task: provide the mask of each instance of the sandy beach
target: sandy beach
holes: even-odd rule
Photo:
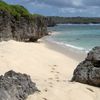
[[[0,75],[4,74],[6,71],[13,70],[17,72],[25,73],[30,75],[33,82],[35,82],[38,88],[41,92],[39,93],[35,93],[34,95],[28,96],[30,97],[26,100],[100,100],[100,89],[98,88],[87,85],[74,82],[70,82],[71,78],[72,78],[73,72],[77,65],[80,61],[77,60],[72,58],[72,57],[65,55],[64,54],[52,49],[48,48],[47,44],[46,44],[42,41],[41,41],[38,43],[30,43],[18,42],[11,40],[7,42],[0,42]]]

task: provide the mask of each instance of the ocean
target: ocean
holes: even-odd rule
[[[100,46],[100,24],[60,24],[54,27],[49,27],[48,30],[52,32],[51,34],[48,38],[48,40],[60,45],[67,47],[74,48],[72,49],[77,49],[82,51],[86,51],[86,52],[90,50],[94,47],[96,46]]]

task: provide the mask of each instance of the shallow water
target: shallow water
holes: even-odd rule
[[[98,24],[93,25],[95,24],[63,24],[65,25],[59,24],[61,25],[56,25],[58,26],[48,28],[48,30],[56,32],[58,34],[52,34],[48,39],[58,44],[73,48],[87,51],[94,47],[95,46],[100,46],[100,24],[96,25]]]

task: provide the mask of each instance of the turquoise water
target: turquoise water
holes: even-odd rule
[[[88,25],[84,24],[83,25],[81,24],[82,25],[79,24],[75,25],[77,24],[72,24],[66,25],[67,24],[63,25],[58,25],[54,27],[48,28],[50,31],[54,31],[58,33],[57,34],[53,34],[48,38],[55,42],[61,44],[59,45],[63,45],[79,49],[84,50],[82,49],[86,50],[89,50],[95,46],[100,46],[100,24],[96,25],[90,24],[86,24]]]

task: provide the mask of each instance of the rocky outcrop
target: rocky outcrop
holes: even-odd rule
[[[31,77],[25,74],[17,73],[13,71],[10,71],[4,74],[6,75],[2,76],[1,74],[0,79],[0,100],[27,100],[25,99],[29,96],[28,95],[32,94],[37,91],[37,92],[40,91],[36,88],[35,83],[32,82],[30,78]]]
[[[46,35],[47,35],[47,26],[46,21],[44,17],[39,17],[39,16],[32,19],[29,19],[25,17],[21,17],[18,19],[17,19],[12,15],[8,12],[6,11],[0,10],[0,41],[5,40],[13,39],[19,41],[28,41],[33,42],[42,37]]]
[[[46,17],[47,25],[48,27],[52,27],[56,26],[56,24],[54,20],[50,17]]]
[[[87,57],[84,61],[80,63],[74,71],[72,81],[74,81],[83,83],[91,85],[100,87],[100,47],[96,47],[94,48],[88,53]]]

